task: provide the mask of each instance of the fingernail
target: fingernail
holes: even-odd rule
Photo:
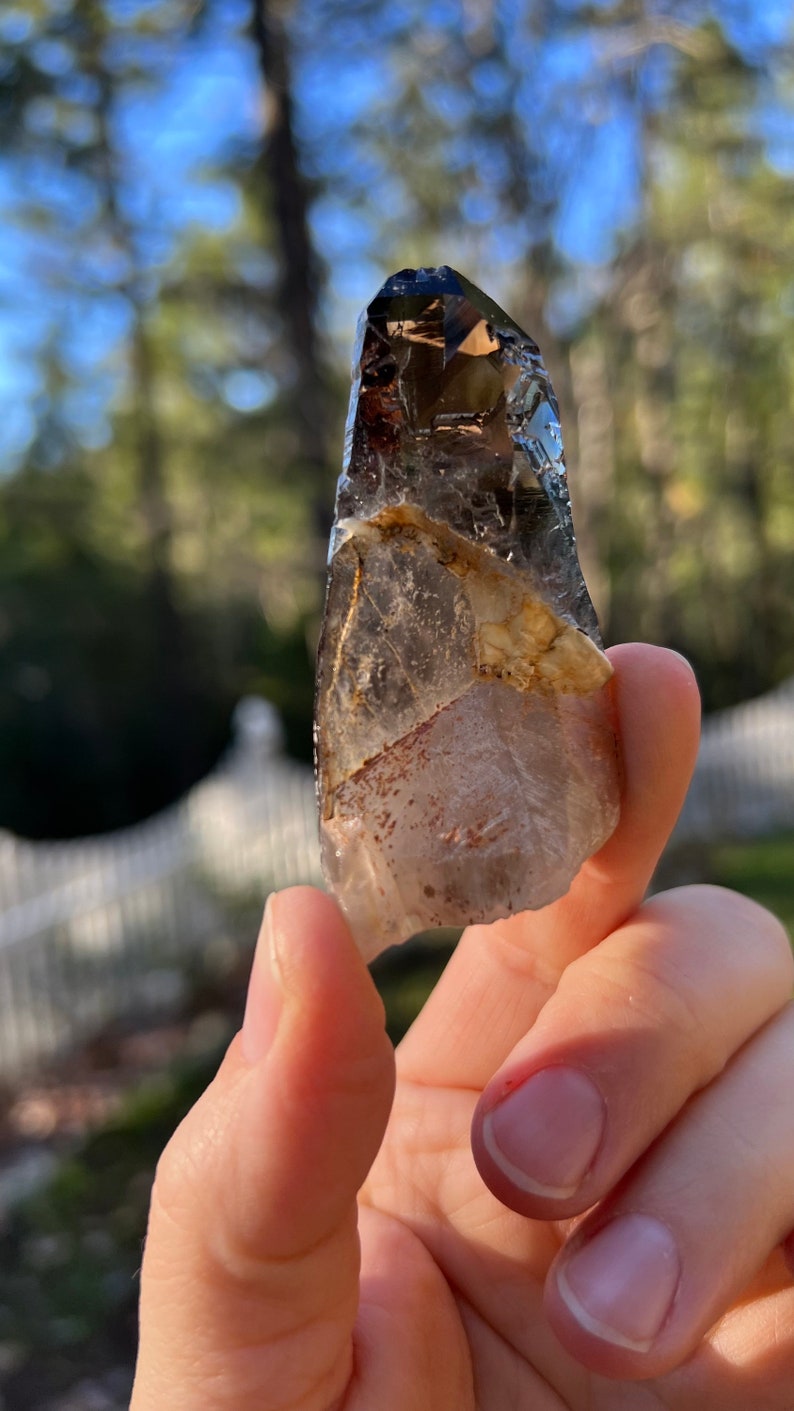
[[[577,1069],[557,1065],[538,1072],[513,1091],[486,1114],[482,1124],[483,1142],[493,1161],[517,1189],[547,1198],[564,1199],[575,1193],[596,1155],[602,1139],[606,1120],[605,1103],[591,1079]]]
[[[248,988],[245,1011],[241,1034],[241,1043],[244,1055],[250,1064],[256,1064],[267,1054],[274,1039],[282,1006],[282,994],[279,982],[279,966],[275,952],[272,895],[267,901],[253,962]]]
[[[653,1217],[634,1213],[617,1218],[603,1228],[562,1266],[557,1275],[557,1288],[570,1311],[582,1327],[594,1335],[617,1346],[640,1352],[648,1351],[667,1320],[680,1279],[680,1259],[674,1236],[667,1226]]]

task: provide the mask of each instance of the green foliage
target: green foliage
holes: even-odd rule
[[[162,607],[145,575],[130,561],[111,559],[97,549],[86,526],[91,514],[92,490],[83,480],[31,471],[14,479],[6,496],[0,539],[0,622],[3,688],[0,692],[0,777],[2,781],[3,824],[26,836],[65,836],[124,826],[165,806],[213,766],[229,738],[229,721],[236,701],[245,693],[263,694],[278,704],[288,725],[288,742],[296,755],[310,757],[313,668],[301,619],[275,630],[247,597],[192,600],[180,605],[176,638],[163,639]],[[174,648],[180,650],[180,673],[170,671]]]
[[[608,626],[618,639],[634,633],[681,649],[698,668],[707,709],[748,697],[794,670],[794,607],[789,589],[794,577],[794,484],[789,473],[792,431],[780,411],[792,398],[790,283],[783,255],[794,237],[790,208],[790,180],[767,163],[760,142],[747,134],[748,117],[758,97],[757,77],[713,27],[701,32],[698,53],[679,64],[669,113],[657,114],[649,125],[643,221],[614,272],[611,298],[593,317],[614,386],[615,442],[607,469],[613,488],[600,528],[609,577]]]

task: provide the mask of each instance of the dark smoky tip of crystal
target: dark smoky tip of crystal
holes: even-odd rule
[[[390,276],[376,295],[376,299],[393,298],[397,296],[406,297],[413,295],[446,294],[459,295],[463,293],[459,274],[449,266],[444,265],[437,267],[406,268]]]
[[[395,381],[398,373],[397,363],[392,359],[383,359],[362,368],[361,383],[363,388],[388,387]]]

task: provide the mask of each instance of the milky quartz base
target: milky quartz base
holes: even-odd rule
[[[582,862],[603,844],[615,828],[619,811],[618,770],[609,685],[586,697],[516,691],[498,682],[477,683],[426,723],[390,747],[337,788],[333,817],[324,821],[321,830],[324,872],[348,919],[361,952],[368,958],[424,929],[496,920],[523,910],[541,908],[565,893]]]

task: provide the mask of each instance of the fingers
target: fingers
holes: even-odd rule
[[[724,1311],[741,1296],[758,1268],[794,1225],[794,1105],[790,1100],[790,1077],[794,1063],[794,1006],[789,1005],[741,1050],[720,1080],[700,1094],[615,1193],[582,1223],[556,1260],[546,1285],[546,1312],[560,1340],[587,1367],[608,1376],[645,1378],[660,1375],[684,1362]],[[789,1378],[794,1374],[794,1358],[790,1337],[786,1337]],[[758,1311],[750,1301],[746,1311],[744,1333]]]
[[[393,1093],[393,1055],[384,1031],[382,1006],[339,912],[329,899],[309,888],[296,888],[271,898],[255,959],[243,1032],[233,1043],[215,1080],[172,1139],[157,1170],[142,1277],[140,1354],[132,1410],[219,1411],[255,1404],[261,1411],[299,1405],[307,1411],[335,1404],[352,1374],[351,1334],[359,1296],[355,1196],[381,1141]]]
[[[604,1197],[673,1119],[688,1099],[721,1071],[733,1053],[787,1002],[794,979],[794,961],[784,930],[770,914],[747,899],[718,888],[690,886],[651,900],[632,920],[567,969],[536,1022],[483,1093],[471,1132],[475,1158],[486,1183],[502,1202],[523,1214],[556,1219],[585,1210]]]
[[[690,887],[652,899],[633,919],[569,967],[529,1033],[521,1040],[481,1097],[471,1131],[476,1162],[487,1184],[500,1201],[523,1215],[549,1220],[589,1211],[556,1259],[546,1283],[547,1314],[563,1344],[589,1369],[611,1377],[648,1378],[680,1366],[757,1272],[771,1251],[794,1230],[794,1108],[789,1095],[794,1056],[794,1007],[790,1003],[794,966],[787,936],[773,916],[747,899],[714,887]],[[763,1294],[782,1298],[779,1281]]]
[[[624,768],[624,785],[620,824],[606,846],[584,865],[565,898],[544,909],[489,926],[473,926],[465,932],[445,972],[420,1017],[399,1049],[400,1072],[407,1078],[430,1084],[482,1087],[534,1021],[568,963],[599,942],[637,908],[680,809],[696,758],[699,721],[698,691],[691,670],[677,654],[639,644],[614,648],[609,655],[615,667],[614,687]]]

